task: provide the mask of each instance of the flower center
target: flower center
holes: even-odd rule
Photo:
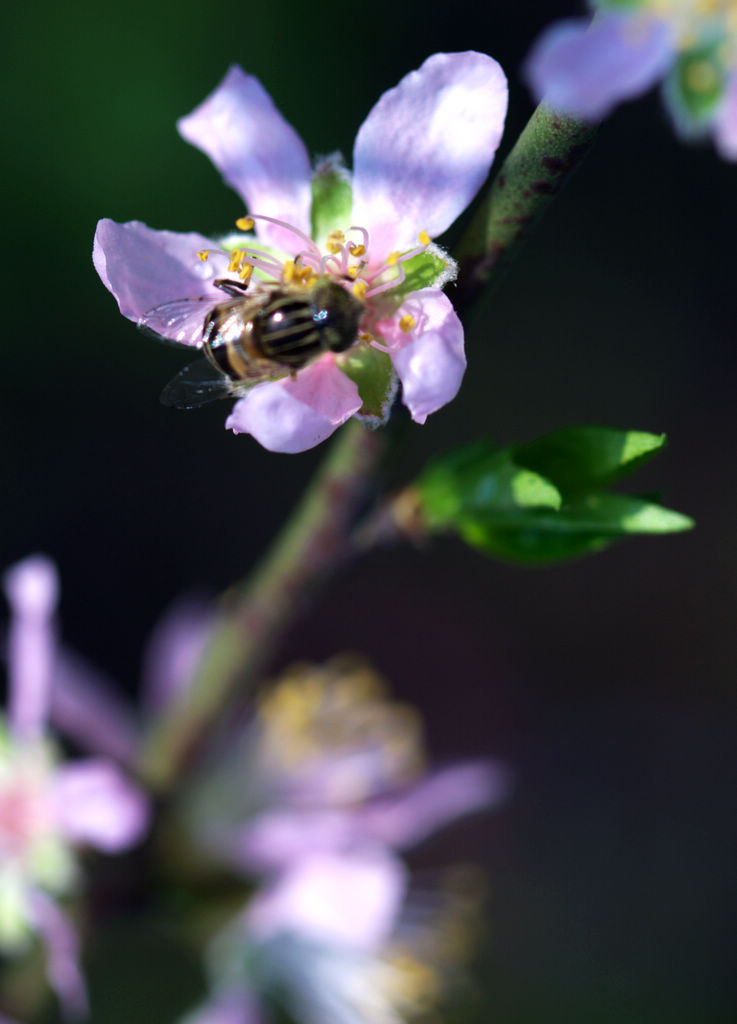
[[[719,56],[725,66],[737,64],[737,0],[642,0],[639,9],[647,11],[669,23],[674,30],[679,50],[689,50],[701,45],[717,45],[720,51]],[[608,9],[614,6],[608,1],[600,5]]]
[[[260,699],[257,721],[264,753],[274,768],[295,780],[329,792],[331,800],[350,803],[365,798],[373,792],[409,781],[421,769],[422,757],[419,722],[411,709],[386,698],[379,679],[364,665],[338,661],[322,666],[294,669]]]
[[[200,260],[206,261],[212,253],[229,256],[228,271],[247,284],[255,273],[286,288],[309,291],[320,279],[329,278],[335,280],[364,304],[366,311],[361,326],[360,340],[373,342],[372,326],[383,313],[380,296],[400,286],[406,279],[404,263],[427,250],[432,241],[426,231],[419,232],[418,246],[406,252],[392,251],[382,261],[372,257],[370,235],[366,228],[355,225],[345,230],[335,229],[329,232],[324,251],[300,229],[283,221],[264,215],[252,214],[237,219],[235,223],[239,231],[250,232],[259,220],[285,228],[305,244],[295,256],[282,259],[274,252],[249,245],[236,247],[231,250],[203,250],[197,253]],[[403,316],[401,327],[406,332],[412,330],[415,322],[413,316]]]

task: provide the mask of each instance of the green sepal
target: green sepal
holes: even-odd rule
[[[402,282],[381,296],[382,315],[388,316],[397,310],[411,293],[427,287],[441,287],[456,278],[457,268],[452,258],[439,247],[434,244],[401,264],[405,276]],[[389,268],[386,272],[387,276],[398,272],[398,268]]]
[[[397,381],[390,356],[368,345],[362,345],[339,357],[339,364],[344,373],[356,383],[363,404],[357,415],[384,423],[389,413],[390,407],[396,391]]]
[[[345,230],[350,226],[352,209],[352,187],[349,175],[337,156],[327,158],[317,167],[311,183],[312,196],[311,217],[311,229],[312,237],[322,248],[329,233],[334,229]]]
[[[724,66],[720,56],[722,39],[715,39],[703,43],[679,55],[665,81],[665,94],[670,108],[678,124],[686,134],[696,132],[707,126],[723,96],[727,78]]]
[[[633,471],[662,449],[666,442],[666,436],[639,431],[630,431],[594,426],[564,428],[526,444],[513,446],[515,460],[520,464],[551,478],[567,497],[608,484]]]
[[[429,529],[434,530],[457,526],[466,520],[491,516],[497,521],[514,522],[530,508],[558,509],[563,501],[559,490],[545,477],[515,463],[510,451],[495,449],[487,439],[432,462],[416,483],[421,498],[425,522]]]

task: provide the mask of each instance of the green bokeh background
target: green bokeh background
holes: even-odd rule
[[[458,1016],[468,1021],[660,1024],[734,1020],[735,580],[735,390],[737,167],[720,162],[709,145],[686,148],[676,141],[655,96],[618,111],[603,129],[594,151],[498,289],[467,321],[469,369],[460,398],[421,427],[412,427],[391,476],[401,482],[435,452],[487,432],[505,444],[573,423],[593,422],[669,433],[670,447],[639,478],[642,490],[665,489],[666,503],[697,518],[697,532],[665,540],[638,541],[568,566],[534,573],[486,562],[449,539],[424,550],[378,551],[345,571],[290,634],[276,664],[362,649],[427,716],[430,745],[438,755],[489,754],[505,758],[516,771],[516,794],[504,810],[426,845],[416,859],[429,867],[451,856],[484,858],[489,870],[489,934],[477,968],[482,991]],[[183,361],[124,321],[93,271],[90,256],[96,218],[141,219],[153,227],[219,233],[243,210],[203,156],[178,138],[173,124],[213,88],[234,60],[259,77],[314,153],[350,152],[355,131],[379,94],[437,50],[481,49],[498,58],[510,77],[511,101],[504,154],[532,110],[519,70],[530,41],[552,17],[575,12],[574,3],[425,3],[218,5],[190,2],[104,6],[83,0],[74,5],[26,2],[5,15],[3,68],[5,316],[0,434],[3,491],[0,566],[40,549],[58,560],[64,581],[61,613],[65,639],[135,692],[140,653],[151,625],[166,603],[187,588],[220,589],[244,573],[284,519],[321,455],[275,456],[223,430],[223,405],[184,415],[158,406],[158,392]],[[141,936],[132,908],[91,945],[89,957],[95,1024],[166,1022],[191,1001],[199,981],[162,926]]]

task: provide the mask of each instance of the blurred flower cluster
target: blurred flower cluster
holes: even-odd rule
[[[444,232],[471,202],[487,175],[502,134],[507,104],[507,82],[498,63],[484,54],[471,52],[434,55],[380,98],[359,130],[354,147],[352,176],[337,155],[320,161],[314,173],[305,145],[256,79],[234,65],[214,92],[178,125],[182,137],[206,153],[248,207],[249,215],[235,220],[240,232],[218,239],[151,229],[138,221],[120,224],[106,218],[98,223],[93,256],[96,269],[125,316],[167,340],[199,348],[208,334],[214,347],[234,345],[236,354],[225,367],[209,350],[211,365],[176,378],[179,398],[171,402],[191,408],[213,394],[239,397],[225,425],[237,433],[249,433],[270,451],[299,452],[318,444],[354,414],[373,426],[386,419],[400,379],[404,404],[418,423],[456,396],[466,365],[462,324],[441,288],[455,276],[455,263],[430,240]],[[272,298],[285,296],[313,307],[311,313],[293,305],[266,328],[271,344],[243,341],[250,320],[262,324]],[[347,312],[313,301],[316,286],[330,281],[355,302]],[[230,305],[212,332],[203,324],[230,296]],[[347,337],[331,341],[325,329],[345,325]]]
[[[209,999],[186,1018],[187,1024],[249,1024],[274,1020],[273,1011],[305,1024],[382,1023],[410,1019],[436,1003],[461,972],[480,903],[481,882],[473,871],[443,869],[418,885],[400,853],[462,816],[494,805],[505,797],[510,783],[505,768],[480,759],[428,770],[418,713],[390,697],[381,678],[358,656],[341,656],[321,666],[296,665],[252,699],[247,716],[197,762],[169,812],[176,834],[185,836],[193,858],[219,866],[243,892],[240,911],[221,916],[208,944]],[[46,946],[49,979],[66,1017],[83,1019],[87,1011],[77,932],[63,901],[77,889],[80,873],[75,851],[84,844],[112,854],[140,840],[149,823],[148,800],[124,774],[135,766],[147,723],[183,697],[206,642],[211,621],[209,608],[180,601],[155,629],[145,658],[141,717],[94,669],[56,644],[53,622],[58,587],[55,569],[48,560],[34,556],[7,572],[6,589],[12,614],[8,638],[9,709],[0,749],[0,952],[22,956],[37,934]],[[99,756],[66,763],[46,727],[49,716],[66,737]],[[158,843],[163,860],[173,849]]]
[[[711,134],[722,157],[737,160],[737,4],[732,0],[592,0],[595,19],[568,19],[550,26],[535,43],[527,63],[527,78],[537,99],[544,98],[554,109],[585,120],[598,121],[620,102],[638,96],[662,80],[664,100],[679,133],[688,139]]]
[[[432,771],[425,769],[420,720],[414,710],[390,699],[379,676],[358,658],[341,656],[321,666],[296,666],[264,691],[236,748],[209,772],[185,808],[190,832],[203,850],[259,885],[241,914],[214,938],[209,955],[212,999],[187,1019],[187,1024],[232,1024],[269,1019],[267,1006],[275,1001],[295,1019],[310,1024],[357,1021],[376,1024],[410,1018],[437,1000],[460,966],[479,896],[476,876],[447,874],[441,890],[430,885],[418,890],[397,851],[409,847],[462,815],[494,805],[507,794],[507,771],[487,761],[471,761]]]
[[[121,851],[140,840],[148,824],[148,800],[111,760],[101,758],[64,761],[47,727],[52,693],[66,667],[56,649],[53,621],[58,589],[55,567],[39,555],[14,566],[5,576],[5,591],[13,614],[7,639],[8,712],[0,727],[0,952],[10,957],[28,951],[37,935],[46,947],[48,978],[68,1015],[83,1016],[86,1008],[86,992],[80,969],[77,931],[62,902],[75,890],[80,877],[76,850],[87,845],[109,854]]]

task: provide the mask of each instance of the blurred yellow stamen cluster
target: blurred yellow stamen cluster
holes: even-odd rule
[[[415,317],[410,314],[406,314],[399,320],[399,326],[402,331],[407,334],[410,334],[416,323]]]
[[[357,658],[335,658],[323,666],[296,666],[264,693],[259,701],[258,720],[271,755],[293,768],[302,762],[360,757],[366,754],[379,759],[382,774],[396,784],[407,782],[421,770],[423,761],[421,723],[414,709],[389,699],[379,676]],[[361,798],[366,793],[352,792],[354,798]],[[367,787],[373,782],[372,778],[366,780]]]

